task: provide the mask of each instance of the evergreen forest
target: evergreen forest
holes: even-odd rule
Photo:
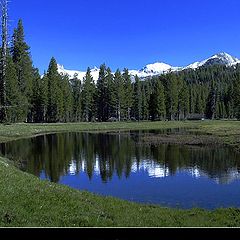
[[[2,47],[0,69],[0,122],[5,123],[27,122],[32,123],[83,122],[132,121],[155,121],[197,119],[240,119],[240,66],[229,67],[222,65],[217,65],[201,67],[195,70],[190,69],[177,72],[172,72],[162,75],[140,80],[138,76],[131,77],[127,68],[122,71],[118,69],[114,72],[103,63],[100,67],[98,82],[94,81],[89,67],[82,82],[75,76],[72,80],[66,75],[59,74],[56,58],[51,58],[47,71],[41,76],[38,69],[34,67],[31,57],[30,48],[25,40],[23,23],[20,19],[13,34],[10,46]]]

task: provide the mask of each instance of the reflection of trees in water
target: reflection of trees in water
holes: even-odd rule
[[[58,182],[62,176],[68,173],[70,165],[74,162],[74,168],[75,174],[84,171],[88,174],[89,179],[92,179],[94,172],[99,172],[103,182],[110,181],[115,173],[120,178],[124,177],[128,178],[135,166],[138,170],[141,165],[147,162],[154,163],[150,166],[157,166],[173,175],[179,170],[193,169],[197,168],[202,174],[212,178],[216,178],[223,183],[228,182],[235,175],[239,173],[240,165],[239,156],[230,149],[224,148],[219,149],[194,147],[187,147],[175,145],[145,146],[136,144],[138,141],[138,133],[97,134],[89,133],[61,133],[63,134],[47,135],[34,138],[21,140],[1,145],[0,149],[2,153],[16,160],[21,160],[21,165],[24,170],[38,176],[44,171],[49,179],[54,182]]]

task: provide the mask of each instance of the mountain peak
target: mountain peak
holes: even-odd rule
[[[231,58],[231,55],[225,52],[221,52],[216,54],[213,56],[223,57],[228,56],[229,57],[230,56]]]
[[[143,71],[147,73],[151,73],[162,72],[168,71],[173,67],[165,63],[161,62],[154,62],[156,63],[146,65],[142,70],[139,71]]]
[[[196,69],[203,66],[220,65],[233,66],[239,63],[240,63],[240,60],[235,57],[234,57],[229,54],[225,52],[220,52],[207,59],[200,62],[196,62],[182,69]]]
[[[206,60],[207,61],[203,64],[206,66],[213,65],[221,65],[232,66],[237,64],[240,63],[240,60],[236,58],[225,52],[220,52],[222,53],[219,53]]]
[[[220,52],[222,53],[219,53],[210,58],[211,59],[219,59],[221,60],[223,64],[229,65],[233,65],[239,63],[240,60],[236,58],[225,52]]]
[[[196,62],[187,66],[188,67],[174,67],[170,65],[163,62],[156,62],[152,64],[148,64],[143,68],[139,70],[129,70],[130,75],[133,76],[137,75],[137,76],[141,78],[145,78],[165,74],[170,72],[174,72],[181,71],[187,69],[196,69],[203,66],[222,65],[231,66],[235,66],[236,64],[240,64],[240,60],[238,58],[234,57],[229,54],[225,52],[221,52],[216,54],[211,57],[200,62]],[[77,73],[77,77],[82,81],[84,77],[86,73],[87,72],[71,70],[66,70],[63,65],[58,64],[58,69],[59,73],[66,74],[71,78],[73,78]],[[95,82],[97,81],[99,74],[99,68],[95,67],[91,69],[91,73]]]

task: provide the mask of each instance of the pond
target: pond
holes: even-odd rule
[[[126,200],[150,204],[157,204],[168,207],[186,208],[198,207],[208,209],[213,209],[221,207],[240,207],[240,155],[236,153],[230,148],[219,146],[206,147],[163,144],[157,146],[150,144],[141,144],[140,137],[143,132],[132,132],[99,133],[68,133],[52,134],[14,141],[0,145],[0,151],[2,155],[14,160],[20,169],[44,179],[54,182],[67,185],[78,190],[86,190],[100,195],[117,197]]]

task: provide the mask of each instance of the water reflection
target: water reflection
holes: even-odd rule
[[[143,145],[138,145],[140,134],[128,132],[128,133],[95,134],[91,133],[69,133],[46,135],[30,139],[26,139],[5,144],[1,144],[0,149],[2,153],[20,164],[21,169],[37,176],[44,172],[49,179],[54,182],[59,182],[61,176],[68,174],[72,175],[76,175],[82,172],[86,172],[90,180],[95,175],[100,175],[103,182],[110,182],[115,172],[119,178],[129,178],[133,172],[145,171],[149,177],[158,178],[162,178],[175,175],[178,171],[184,171],[194,177],[206,176],[221,184],[225,184],[239,178],[240,164],[240,156],[228,148],[213,148],[195,147],[163,144],[159,146]]]
[[[132,201],[159,204],[173,207],[177,206],[185,208],[200,207],[211,209],[218,207],[240,207],[240,180],[240,156],[229,148],[219,147],[194,147],[163,144],[158,146],[141,144],[141,136],[150,132],[135,132],[101,133],[97,134],[91,133],[71,133],[53,134],[22,140],[0,145],[0,152],[9,158],[13,159],[18,167],[41,178],[67,185],[80,190],[85,190],[104,195],[117,197]],[[156,134],[153,130],[150,134]]]

